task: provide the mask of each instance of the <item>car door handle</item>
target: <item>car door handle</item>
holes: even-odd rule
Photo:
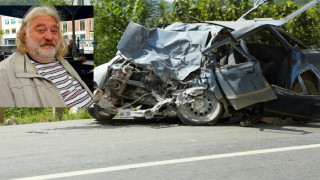
[[[246,69],[243,71],[247,74],[252,73],[254,72],[254,68],[248,68],[250,69]]]

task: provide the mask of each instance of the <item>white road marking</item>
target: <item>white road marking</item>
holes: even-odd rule
[[[223,158],[243,156],[271,153],[297,150],[317,148],[320,148],[320,144],[310,144],[312,145],[307,145],[287,147],[267,149],[250,151],[239,152],[222,154],[211,155],[195,157],[176,159],[160,161],[141,163],[126,165],[110,167],[93,169],[89,170],[77,171],[61,173],[53,174],[38,176],[23,178],[17,179],[13,179],[16,180],[40,180],[60,178],[61,178],[84,175],[99,173],[115,171],[130,169],[135,168],[140,168],[147,167],[164,165],[182,163],[192,162],[196,161],[209,160]]]

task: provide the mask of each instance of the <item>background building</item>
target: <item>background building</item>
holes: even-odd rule
[[[2,16],[1,21],[1,27],[3,31],[4,29],[4,34],[2,38],[2,44],[6,46],[15,45],[16,34],[19,29],[21,26],[22,19],[6,16]]]
[[[92,18],[87,18],[89,19],[85,19],[77,20],[75,22],[75,31],[76,39],[80,41],[75,43],[79,44],[79,48],[79,49],[83,50],[84,53],[93,53],[93,46],[94,34],[93,30],[94,26],[94,19]],[[4,33],[0,40],[1,40],[1,44],[5,46],[13,46],[17,45],[15,43],[16,35],[21,26],[22,20],[23,19],[6,16],[0,16],[0,31],[1,29],[5,32]],[[68,43],[69,40],[72,39],[72,21],[63,21],[65,22],[61,22],[61,26],[64,40]]]
[[[84,53],[93,53],[94,31],[94,19],[92,18],[86,18],[88,19],[76,20],[75,23],[75,27],[76,43],[79,47],[79,49],[83,49],[84,51]],[[63,33],[63,37],[66,42],[67,42],[72,39],[72,21],[66,21],[61,23],[63,25],[61,25]]]

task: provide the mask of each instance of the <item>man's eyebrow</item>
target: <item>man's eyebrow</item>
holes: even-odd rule
[[[40,27],[46,27],[46,25],[44,24],[37,24],[35,27],[35,28]],[[53,27],[58,28],[58,25],[53,25]]]

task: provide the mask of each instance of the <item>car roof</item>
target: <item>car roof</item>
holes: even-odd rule
[[[206,21],[206,22],[214,24],[224,26],[222,27],[226,27],[232,30],[231,35],[232,33],[233,37],[237,39],[239,37],[245,33],[263,26],[269,25],[278,26],[282,25],[281,23],[276,20],[270,19],[263,19],[265,20],[259,19],[260,20],[256,19],[257,20],[251,20],[233,21]]]
[[[233,21],[207,21],[205,22],[219,25],[226,27],[235,31],[237,31],[241,29],[253,27],[267,25],[265,24],[280,26],[278,25],[282,25],[276,20],[270,19],[254,19],[256,20],[251,20]]]

